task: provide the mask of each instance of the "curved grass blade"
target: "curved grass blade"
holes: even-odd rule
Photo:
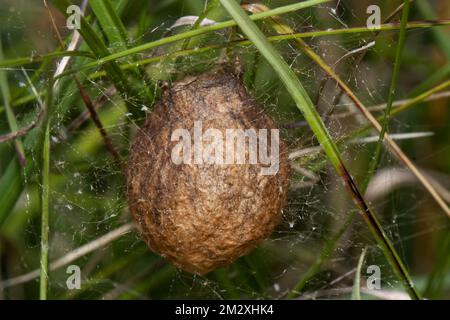
[[[366,253],[366,248],[364,248],[359,258],[355,274],[354,283],[352,291],[352,300],[361,300],[361,291],[360,284],[362,265],[363,265]]]

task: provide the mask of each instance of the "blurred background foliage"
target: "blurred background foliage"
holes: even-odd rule
[[[49,272],[49,299],[243,298],[350,298],[360,255],[364,248],[368,248],[360,275],[363,297],[369,299],[405,298],[402,288],[359,216],[350,221],[354,206],[342,184],[322,154],[307,153],[293,160],[294,174],[288,203],[283,214],[283,220],[272,236],[248,255],[205,276],[193,276],[177,269],[149,251],[133,230],[104,243],[98,239],[130,222],[121,170],[87,110],[75,80],[75,75],[94,104],[109,140],[125,162],[132,136],[159,97],[161,81],[171,81],[190,73],[205,71],[220,63],[238,64],[247,88],[280,126],[291,152],[316,147],[317,142],[281,82],[254,47],[238,43],[244,37],[236,27],[219,30],[116,59],[112,64],[95,64],[101,56],[132,48],[198,27],[190,25],[171,27],[181,17],[207,15],[208,20],[223,21],[231,19],[217,2],[168,0],[160,1],[123,0],[117,1],[93,0],[87,6],[85,16],[95,37],[89,41],[84,34],[66,70],[79,70],[61,78],[49,109],[51,122],[49,255],[52,262],[90,243],[96,248]],[[67,29],[64,13],[67,3],[81,5],[81,1],[48,1],[49,10],[42,1],[0,0],[1,74],[0,133],[7,134],[16,128],[24,128],[37,118],[37,126],[21,138],[0,144],[0,299],[35,299],[39,297],[39,263],[41,251],[41,196],[43,116],[39,116],[41,106],[33,90],[37,91],[45,104],[52,77],[62,57],[43,55],[65,50],[74,33]],[[423,295],[431,299],[450,299],[450,245],[449,218],[415,179],[389,152],[384,151],[379,169],[372,179],[366,195]],[[346,82],[367,107],[386,104],[399,30],[390,31],[366,32],[310,37],[304,39]],[[450,97],[448,87],[391,119],[389,132],[409,134],[408,139],[397,141],[402,149],[426,175],[448,203],[450,183]],[[409,30],[401,64],[396,100],[413,98],[450,80],[450,26],[433,26]],[[327,81],[323,91],[317,92],[327,75],[288,40],[274,42],[306,88],[334,138],[341,139],[367,124],[331,79]],[[366,27],[367,7],[372,4],[380,6],[382,21],[397,9],[402,1],[372,0],[343,0],[319,5],[283,15],[283,20],[297,32]],[[340,143],[351,174],[360,182],[365,179],[375,143]],[[448,21],[450,17],[450,3],[446,0],[412,0],[409,21]],[[370,264],[381,267],[382,289],[374,292],[365,288]],[[68,264],[81,267],[81,289],[67,290]],[[110,4],[120,21],[110,20],[100,10],[105,2]],[[277,35],[267,22],[259,19],[258,26],[269,36]],[[262,1],[270,8],[285,6],[296,1]],[[62,49],[52,22],[52,17],[65,44]],[[363,58],[358,49],[370,45]],[[369,130],[358,136],[377,136]],[[94,68],[82,69],[87,63],[94,63]],[[398,22],[401,15],[395,15],[391,21]],[[290,292],[300,284],[301,292]],[[372,112],[381,116],[380,107]],[[25,165],[18,162],[24,156]]]

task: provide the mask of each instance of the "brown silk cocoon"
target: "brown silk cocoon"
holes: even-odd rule
[[[247,93],[240,79],[232,73],[221,70],[215,72],[187,77],[175,83],[163,93],[163,97],[138,131],[131,147],[127,171],[127,188],[129,207],[142,238],[152,250],[182,269],[197,274],[204,274],[245,254],[270,235],[280,219],[282,208],[285,202],[289,183],[289,168],[285,144],[279,140],[279,169],[275,175],[261,175],[261,163],[229,164],[175,164],[171,159],[172,150],[178,142],[170,140],[175,129],[187,129],[194,138],[194,121],[201,121],[204,131],[210,128],[218,129],[225,136],[226,129],[277,129],[274,123]]]

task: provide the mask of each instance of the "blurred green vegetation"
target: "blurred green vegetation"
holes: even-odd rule
[[[130,222],[122,173],[89,115],[75,81],[75,75],[96,105],[101,123],[124,162],[134,133],[159,97],[161,81],[171,81],[190,73],[205,71],[220,63],[239,64],[247,88],[281,127],[290,152],[317,146],[317,142],[280,80],[253,46],[239,43],[244,37],[237,26],[187,37],[103,63],[102,57],[187,32],[201,26],[170,27],[182,16],[204,16],[217,22],[231,19],[216,1],[190,1],[90,0],[87,7],[79,44],[63,75],[52,90],[52,78],[73,35],[66,27],[65,9],[70,4],[81,5],[82,1],[48,0],[51,14],[41,1],[0,0],[0,37],[2,45],[0,61],[0,136],[25,127],[38,118],[36,127],[13,142],[0,143],[0,299],[37,299],[39,295],[39,273],[24,281],[17,277],[38,270],[40,262],[42,154],[46,120],[51,124],[49,208],[50,263],[101,237]],[[294,174],[288,203],[283,214],[283,220],[272,236],[248,255],[205,276],[194,276],[179,270],[149,251],[133,230],[49,273],[49,299],[283,298],[308,274],[301,293],[291,297],[350,299],[361,250],[368,248],[361,269],[361,286],[366,286],[368,265],[381,266],[382,290],[378,297],[361,290],[362,299],[390,298],[384,290],[400,295],[403,290],[359,215],[349,221],[354,208],[351,199],[323,155],[310,153],[293,160]],[[366,195],[424,297],[431,299],[450,299],[450,245],[449,218],[422,187],[387,150],[383,150],[379,170],[372,179],[385,178],[383,185],[370,185]],[[365,32],[310,37],[303,39],[331,66],[342,57],[335,70],[367,107],[386,103],[396,49],[398,30],[381,31],[362,59],[358,50],[373,41],[375,33]],[[427,27],[408,30],[395,100],[414,98],[450,80],[450,3],[445,0],[411,2],[409,21],[431,20]],[[395,115],[389,126],[390,133],[428,133],[398,142],[402,149],[427,176],[441,187],[437,188],[449,204],[450,176],[450,96],[448,86],[433,96]],[[288,40],[273,42],[304,85],[333,136],[338,141],[368,124],[344,93],[339,100],[340,91],[331,79],[318,97],[317,92],[326,74]],[[380,7],[382,20],[388,17],[403,1],[367,1],[345,0],[332,2],[283,14],[284,21],[298,33],[366,26],[367,7],[375,3]],[[368,165],[375,149],[374,143],[350,143],[339,144],[352,174],[360,184],[367,175]],[[68,290],[66,267],[74,264],[81,268],[81,290]],[[50,116],[39,116],[41,106],[33,91],[33,86],[48,106]],[[266,21],[258,19],[257,23],[267,36],[277,35]],[[296,1],[262,1],[271,8],[282,7]],[[23,144],[26,165],[20,166],[18,144]],[[62,48],[52,24],[52,16],[64,43]],[[358,135],[377,136],[375,130]],[[321,255],[328,243],[333,250]],[[382,115],[382,110],[376,108],[374,115]],[[18,124],[11,125],[11,114]],[[401,20],[398,13],[391,21]],[[30,76],[32,87],[24,74]],[[53,100],[48,93],[54,90]]]

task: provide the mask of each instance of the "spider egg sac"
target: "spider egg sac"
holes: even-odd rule
[[[130,211],[142,238],[151,249],[185,271],[197,274],[204,274],[222,265],[228,264],[245,254],[270,235],[280,219],[282,208],[286,200],[289,181],[289,165],[285,146],[273,121],[246,91],[240,79],[235,74],[222,70],[187,77],[174,83],[163,92],[161,99],[137,133],[131,146],[127,169],[127,194]]]

